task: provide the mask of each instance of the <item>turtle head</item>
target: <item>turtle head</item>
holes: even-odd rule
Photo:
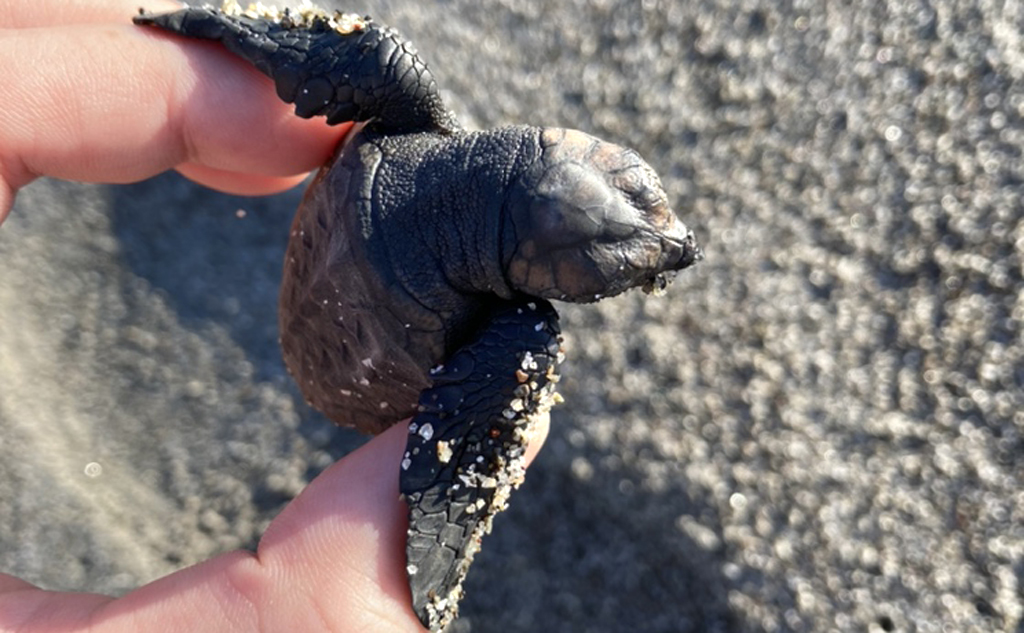
[[[504,269],[509,287],[528,295],[578,302],[589,302],[639,286],[647,290],[664,288],[675,272],[703,258],[692,232],[670,210],[660,179],[636,152],[595,138],[578,131],[551,128],[541,130],[541,152],[512,189],[505,208]]]

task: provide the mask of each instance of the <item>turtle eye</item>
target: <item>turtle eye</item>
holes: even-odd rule
[[[659,191],[652,187],[646,185],[637,191],[628,194],[635,207],[642,210],[646,210],[653,209],[660,206],[665,206],[667,201],[664,193]]]
[[[668,205],[667,196],[664,191],[657,176],[650,167],[639,161],[631,167],[616,174],[613,178],[614,184],[627,198],[634,207],[642,211],[652,211]]]

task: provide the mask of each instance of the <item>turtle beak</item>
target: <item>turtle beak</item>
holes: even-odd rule
[[[675,278],[678,271],[688,267],[704,258],[703,251],[697,243],[693,232],[673,216],[670,228],[661,235],[661,249],[663,256],[657,273],[645,281],[641,286],[642,290],[647,294],[660,295]]]
[[[662,246],[665,256],[662,270],[678,271],[688,267],[695,263],[704,259],[703,249],[698,245],[693,232],[682,222],[675,218],[671,226],[662,235]]]

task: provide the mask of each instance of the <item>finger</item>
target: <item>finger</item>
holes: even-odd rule
[[[323,121],[300,120],[278,99],[269,80],[214,45],[171,38],[155,31],[127,24],[59,27],[0,32],[0,93],[5,96],[4,117],[0,117],[0,173],[11,192],[38,175],[96,182],[132,182],[187,161],[220,170],[280,177],[304,173],[325,162],[344,129],[326,127]]]
[[[88,624],[98,631],[142,630],[151,631],[211,630],[224,631],[279,630],[314,631],[422,631],[410,606],[404,579],[405,509],[398,497],[397,473],[408,429],[405,424],[396,426],[342,460],[318,477],[270,526],[256,555],[237,551],[170,575],[111,602],[101,596],[40,591],[12,579],[9,593],[0,594],[0,628],[37,631],[74,629]]]
[[[423,631],[411,609],[405,572],[406,505],[398,497],[398,464],[404,452],[408,423],[396,425],[328,469],[305,489],[270,525],[255,555],[240,551],[224,555],[156,581],[117,600],[93,594],[71,594],[42,591],[12,577],[0,575],[0,628],[33,631],[66,630],[89,626],[96,631],[168,631],[191,630],[244,631],[257,630],[350,631],[378,630]],[[547,430],[547,417],[539,422],[539,444]]]
[[[0,28],[27,28],[74,24],[82,24],[104,22],[124,22],[125,17],[137,13],[141,0],[36,0],[29,2],[22,0],[0,0]],[[147,10],[154,12],[172,11],[181,8],[181,4],[170,0],[145,0]]]
[[[543,413],[532,426],[529,431],[525,456],[527,466],[529,466],[537,456],[545,441],[549,433],[550,427],[550,417],[549,413]]]
[[[204,626],[211,630],[241,630],[350,631],[423,631],[411,610],[404,570],[405,507],[398,497],[398,468],[405,445],[407,424],[396,425],[335,464],[314,480],[268,527],[255,556],[236,552],[159,580],[103,608],[105,618],[114,614],[119,622],[134,622],[144,629],[150,624],[173,622],[177,630],[191,630],[196,626],[196,613],[231,613],[222,620],[211,620]],[[186,602],[169,603],[167,595],[187,595]]]
[[[329,622],[366,622],[366,628],[352,627],[356,630],[422,631],[422,627],[412,610],[406,571],[405,546],[408,508],[399,498],[399,466],[406,447],[408,423],[396,425],[331,468],[313,482],[269,527],[258,549],[259,559],[271,570],[304,570],[301,576],[280,577],[281,582],[325,607],[320,611]],[[527,463],[533,459],[547,435],[548,415],[538,421],[527,455]],[[335,601],[340,594],[350,600],[344,603]],[[361,580],[359,584],[352,584],[352,577]]]
[[[0,594],[16,591],[36,589],[35,586],[23,580],[7,574],[0,573]]]
[[[297,600],[303,596],[310,602],[321,604],[322,617],[331,624],[360,623],[351,630],[421,631],[421,626],[412,611],[405,575],[405,556],[406,506],[399,498],[398,473],[408,431],[408,424],[399,423],[329,469],[319,477],[271,523],[260,544],[258,556],[282,584],[288,584]],[[344,604],[335,602],[333,596],[348,597]],[[301,577],[288,573],[302,569]]]
[[[63,630],[69,630],[81,626],[83,614],[91,613],[104,604],[111,602],[111,598],[95,594],[47,592],[15,577],[5,574],[0,574],[0,630],[6,631],[23,630],[37,632]]]
[[[263,176],[216,169],[193,163],[184,163],[176,167],[177,171],[190,180],[210,188],[230,194],[253,196],[268,195],[288,190],[302,183],[306,177],[306,173],[288,177]]]

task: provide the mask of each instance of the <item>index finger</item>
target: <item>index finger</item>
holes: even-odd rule
[[[0,31],[0,94],[5,95],[5,116],[0,119],[0,190],[0,217],[11,207],[15,190],[40,175],[83,181],[120,183],[136,181],[182,164],[199,165],[211,172],[229,172],[275,178],[292,176],[313,170],[327,159],[344,130],[327,126],[322,120],[299,120],[289,106],[279,101],[270,81],[214,44],[184,40],[130,24],[133,12],[128,12],[120,24],[79,24]]]
[[[76,0],[72,2],[65,0],[35,0],[29,3],[22,0],[0,0],[0,28],[14,29],[108,22],[123,22],[126,15],[130,16],[137,12],[141,4],[140,0]],[[173,11],[182,8],[182,3],[171,0],[149,0],[145,2],[147,9],[153,12]]]

